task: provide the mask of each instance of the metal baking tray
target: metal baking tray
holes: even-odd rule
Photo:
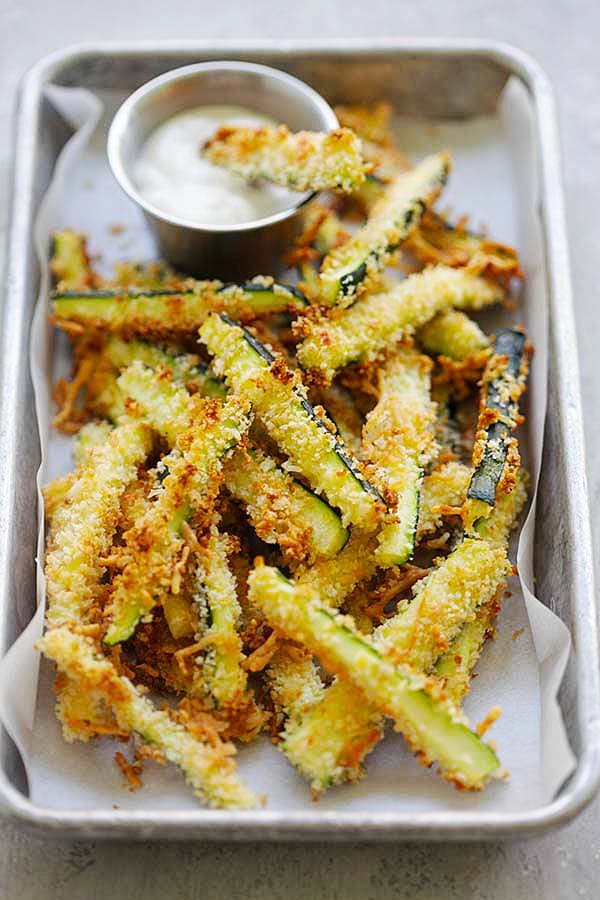
[[[575,647],[560,694],[560,703],[577,760],[576,771],[551,803],[530,811],[514,813],[464,812],[391,813],[309,812],[227,812],[202,809],[133,812],[121,810],[60,811],[37,807],[28,799],[26,781],[18,753],[5,732],[0,735],[0,799],[9,817],[47,835],[89,837],[300,840],[498,839],[535,833],[567,823],[592,797],[600,781],[600,689],[594,583],[576,347],[555,112],[551,88],[535,62],[513,48],[492,42],[453,40],[390,40],[315,42],[173,42],[88,44],[54,53],[37,64],[23,80],[18,103],[12,216],[2,331],[0,453],[4,468],[0,484],[0,654],[7,649],[25,626],[35,598],[34,546],[37,532],[35,478],[40,459],[28,362],[28,336],[40,275],[33,248],[32,223],[59,153],[71,133],[47,100],[43,91],[48,84],[131,90],[167,69],[201,60],[233,58],[275,65],[309,82],[332,102],[372,103],[384,91],[401,112],[456,119],[493,112],[506,80],[513,74],[525,84],[534,106],[542,201],[540,208],[550,307],[549,392],[544,455],[537,513],[535,565],[538,594],[571,628]]]

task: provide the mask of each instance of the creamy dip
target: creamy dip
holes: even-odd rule
[[[203,156],[201,148],[222,124],[255,127],[275,124],[272,120],[246,108],[231,106],[204,106],[183,111],[158,126],[144,143],[134,167],[134,181],[142,197],[159,210],[195,224],[227,227],[263,218],[296,205],[304,196],[267,182],[251,183],[241,177],[213,164]]]

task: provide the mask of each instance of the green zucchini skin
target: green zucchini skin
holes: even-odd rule
[[[522,331],[507,329],[498,332],[493,349],[494,357],[506,357],[506,364],[501,367],[499,374],[486,384],[485,409],[497,413],[497,419],[488,426],[485,432],[483,455],[472,476],[467,495],[468,499],[482,502],[490,507],[494,506],[498,486],[503,476],[509,452],[511,435],[517,423],[518,411],[518,400],[511,399],[510,386],[519,381],[525,356],[526,336]]]

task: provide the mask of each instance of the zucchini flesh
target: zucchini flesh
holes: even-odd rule
[[[52,240],[52,255],[50,263],[50,269],[54,280],[59,290],[64,291],[83,290],[89,288],[93,282],[93,274],[91,270],[84,237],[71,229],[54,233]]]
[[[327,317],[301,321],[304,338],[297,351],[298,359],[303,369],[312,371],[321,382],[328,383],[339,369],[351,363],[363,362],[375,359],[382,350],[412,333],[438,313],[454,307],[480,309],[500,301],[505,294],[498,286],[461,270],[438,266],[410,276],[386,292],[368,295],[359,299],[351,308],[335,311]]]
[[[203,742],[195,737],[164,710],[155,708],[149,699],[141,694],[128,678],[118,674],[112,662],[101,655],[90,639],[62,627],[50,629],[38,643],[38,648],[57,664],[58,669],[88,694],[113,712],[118,724],[123,731],[136,733],[146,743],[154,747],[181,769],[195,794],[212,807],[249,809],[258,805],[258,799],[237,776],[229,744]]]
[[[137,469],[151,450],[152,443],[150,430],[146,425],[135,422],[122,425],[111,433],[106,442],[91,452],[87,462],[77,473],[67,493],[68,502],[57,509],[53,517],[53,526],[46,556],[45,571],[48,608],[46,618],[48,627],[79,623],[99,593],[101,580],[104,570],[100,560],[110,549],[113,531],[118,520],[120,499],[127,485],[137,477]]]
[[[462,361],[480,352],[488,347],[490,341],[474,320],[459,310],[450,310],[438,315],[420,329],[417,336],[419,342],[429,355],[442,355],[456,361]]]
[[[252,572],[249,581],[251,599],[264,613],[272,625],[290,639],[298,641],[317,654],[327,668],[351,680],[373,706],[392,718],[411,746],[424,762],[438,762],[447,778],[463,788],[480,789],[499,767],[499,761],[490,746],[485,743],[459,719],[453,709],[429,692],[426,680],[409,669],[394,665],[354,629],[351,620],[336,615],[320,604],[314,593],[294,587],[277,570],[261,565]]]
[[[350,305],[360,294],[374,285],[378,274],[385,266],[393,253],[419,221],[424,210],[437,196],[443,187],[449,171],[450,161],[447,154],[441,153],[428,157],[410,171],[397,176],[373,209],[366,224],[347,242],[327,256],[322,264],[320,276],[320,299],[324,305]]]
[[[322,499],[304,487],[258,448],[239,449],[225,465],[224,477],[227,488],[234,498],[243,503],[250,521],[259,537],[267,543],[277,543],[289,557],[296,560],[334,557],[346,544],[348,533],[336,512]]]
[[[228,543],[226,537],[220,534],[216,527],[212,526],[208,543],[200,552],[200,561],[196,575],[196,600],[202,608],[206,603],[210,625],[202,638],[210,646],[203,657],[202,672],[205,683],[218,706],[233,706],[243,696],[247,683],[247,676],[242,664],[244,659],[241,641],[237,628],[239,617],[241,612],[237,597],[236,584],[228,563]]]
[[[513,489],[520,461],[517,442],[512,434],[519,423],[519,400],[525,389],[529,365],[526,350],[526,336],[521,330],[506,329],[498,332],[494,344],[493,353],[488,362],[482,380],[480,413],[473,453],[473,472],[462,517],[468,532],[479,519],[488,517],[495,504],[498,491],[509,493]]]
[[[331,421],[319,416],[308,401],[305,389],[298,375],[290,371],[281,358],[277,358],[248,332],[224,315],[212,315],[200,331],[200,337],[214,356],[214,368],[218,375],[224,376],[230,387],[248,398],[258,418],[288,457],[287,467],[300,472],[318,494],[323,493],[333,505],[341,510],[344,524],[352,523],[367,529],[375,529],[385,503],[378,492],[363,476],[357,462],[350,456]]]
[[[203,510],[216,486],[224,457],[238,442],[249,424],[244,405],[235,398],[218,407],[219,401],[209,400],[200,401],[187,397],[187,411],[183,407],[180,394],[186,399],[186,392],[173,389],[167,403],[161,390],[153,390],[153,384],[159,381],[150,370],[144,370],[139,363],[127,370],[119,379],[120,387],[142,407],[147,418],[163,428],[177,448],[161,461],[155,488],[158,497],[125,535],[125,564],[122,572],[114,578],[109,611],[109,623],[104,642],[112,645],[128,639],[138,623],[170,590],[174,566],[183,548],[182,525],[194,512]]]
[[[128,337],[139,336],[159,341],[193,336],[212,311],[224,310],[243,321],[250,321],[258,317],[300,308],[306,305],[305,297],[297,289],[279,284],[269,277],[259,276],[243,285],[224,284],[217,281],[191,282],[192,287],[181,290],[114,291],[116,290],[56,292],[52,294],[52,309],[56,319],[73,322],[87,328],[96,328]]]
[[[482,541],[472,540],[463,544],[436,569],[413,587],[413,600],[373,632],[373,643],[385,657],[419,672],[428,672],[468,620],[475,616],[479,606],[488,602],[504,584],[509,566],[503,549],[493,547]],[[345,780],[356,780],[360,775],[362,761],[384,733],[382,717],[376,706],[365,703],[348,681],[339,679],[327,690],[318,705],[303,712],[302,717],[290,717],[283,733],[283,749],[290,760],[311,782],[312,789],[321,790]]]
[[[363,433],[365,451],[371,463],[377,466],[386,484],[394,493],[397,499],[390,516],[391,520],[384,525],[378,536],[377,560],[381,566],[402,565],[410,559],[414,551],[419,505],[419,498],[424,468],[434,457],[438,451],[433,432],[436,419],[436,406],[431,399],[430,360],[410,349],[399,349],[388,361],[379,376],[379,401],[367,417]]]
[[[365,166],[361,151],[361,142],[350,129],[340,128],[328,133],[302,131],[292,134],[284,124],[277,127],[263,126],[258,128],[236,127],[224,125],[205,145],[204,152],[213,163],[223,166],[249,180],[261,178],[296,191],[318,191],[338,188],[350,193],[361,184],[365,176]]]

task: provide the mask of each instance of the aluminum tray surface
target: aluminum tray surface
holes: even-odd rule
[[[372,102],[381,95],[381,85],[401,113],[454,119],[492,113],[507,79],[513,74],[525,84],[533,102],[543,202],[540,211],[544,237],[550,312],[550,371],[544,457],[537,512],[538,524],[535,555],[538,596],[571,627],[575,648],[559,696],[578,767],[574,774],[550,805],[520,813],[441,812],[417,813],[268,812],[177,811],[133,812],[118,810],[57,811],[37,807],[28,800],[24,773],[15,748],[4,731],[1,735],[0,798],[9,816],[47,834],[107,837],[306,840],[480,839],[518,836],[563,824],[580,810],[592,796],[600,779],[600,696],[593,572],[575,341],[554,106],[550,87],[535,63],[515,49],[493,43],[466,41],[368,41],[336,42],[101,44],[67,49],[43,59],[25,78],[19,99],[12,223],[9,240],[9,270],[3,308],[0,455],[6,466],[0,489],[0,654],[8,648],[30,619],[35,588],[33,552],[37,530],[35,474],[39,464],[39,448],[32,432],[34,405],[28,369],[28,335],[40,277],[32,246],[32,226],[39,201],[49,182],[55,161],[70,132],[43,96],[46,84],[131,90],[163,71],[198,60],[235,58],[275,65],[311,83],[332,102]]]

